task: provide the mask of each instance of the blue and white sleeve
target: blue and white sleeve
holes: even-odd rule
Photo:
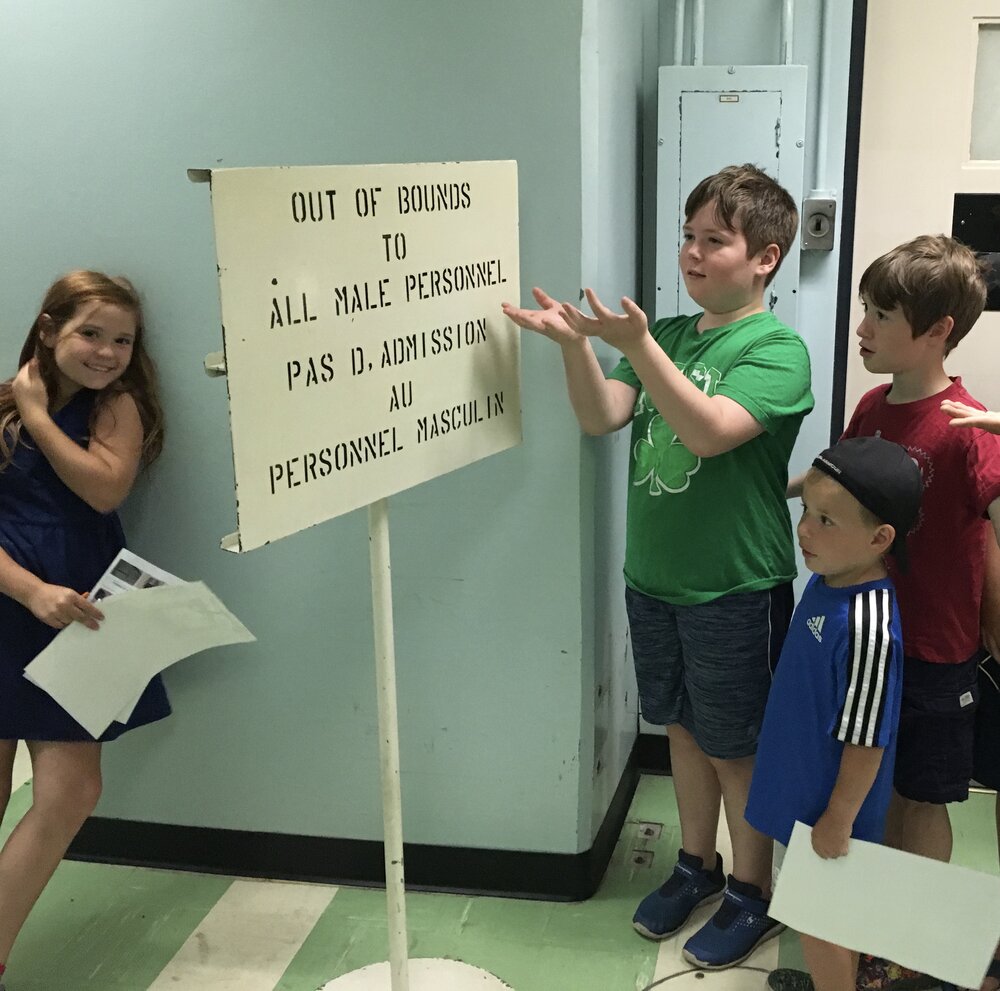
[[[856,594],[848,608],[847,660],[844,683],[840,685],[843,701],[833,728],[833,736],[847,744],[871,747],[886,746],[888,733],[887,722],[883,719],[888,701],[891,696],[889,678],[893,655],[893,641],[891,629],[893,613],[893,592],[886,588],[875,588]]]

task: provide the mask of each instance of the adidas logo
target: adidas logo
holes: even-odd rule
[[[822,630],[825,620],[825,616],[818,616],[807,619],[806,624],[818,642],[822,643]]]

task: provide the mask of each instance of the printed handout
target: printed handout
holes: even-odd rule
[[[25,668],[24,676],[47,692],[97,739],[115,719],[126,723],[151,678],[178,660],[214,646],[252,641],[256,639],[202,582],[185,582],[127,551],[122,551],[90,592],[106,617],[95,632],[76,622],[60,632]]]
[[[183,580],[153,565],[126,549],[122,549],[108,567],[89,593],[89,599],[94,603],[119,592],[156,587],[163,585],[181,584]]]

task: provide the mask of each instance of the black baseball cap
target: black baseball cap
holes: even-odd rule
[[[813,467],[831,477],[851,493],[858,502],[883,522],[894,526],[896,537],[890,551],[904,573],[908,566],[906,536],[918,520],[923,487],[920,470],[904,447],[879,437],[859,437],[843,440],[820,454],[813,462]]]

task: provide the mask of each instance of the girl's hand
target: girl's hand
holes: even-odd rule
[[[537,310],[515,307],[508,303],[501,304],[504,314],[519,326],[543,335],[561,345],[567,345],[577,343],[583,339],[581,335],[571,328],[567,322],[563,306],[547,294],[541,289],[536,287],[531,292],[541,308]]]
[[[948,426],[957,427],[974,427],[982,429],[994,434],[1000,434],[1000,413],[980,410],[961,403],[945,399],[941,404],[941,410],[953,419]]]
[[[845,856],[848,852],[852,824],[839,821],[826,810],[812,829],[812,846],[817,855],[824,859],[835,858]]]
[[[90,629],[95,630],[99,629],[99,621],[104,619],[104,614],[84,596],[69,588],[42,582],[25,603],[35,617],[47,625],[56,629],[62,629],[74,622],[81,622]]]
[[[629,348],[641,342],[648,333],[648,322],[645,314],[637,304],[626,296],[621,299],[624,314],[617,314],[604,306],[594,292],[588,288],[585,293],[588,302],[595,316],[591,319],[569,303],[563,305],[566,320],[570,327],[579,334],[599,337],[610,345],[627,354]]]
[[[47,413],[48,407],[48,393],[39,368],[37,358],[31,358],[18,372],[12,382],[12,392],[23,422],[29,421],[33,414]]]

